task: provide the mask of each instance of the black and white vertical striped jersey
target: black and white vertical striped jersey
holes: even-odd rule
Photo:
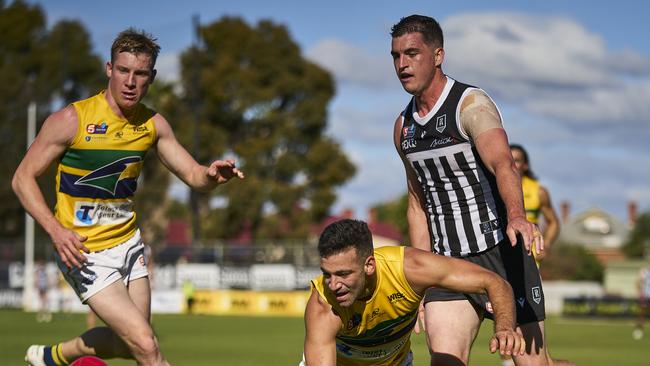
[[[456,81],[448,77],[446,85],[438,101],[432,110],[424,117],[418,116],[414,97],[403,112],[400,138],[401,150],[416,173],[422,189],[433,251],[447,256],[460,257],[482,252],[496,245],[505,238],[506,216],[505,207],[499,195],[494,175],[487,170],[471,140],[463,130],[459,119],[461,101],[467,93],[476,88]]]

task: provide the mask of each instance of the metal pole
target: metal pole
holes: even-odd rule
[[[34,275],[34,219],[27,213],[25,213],[25,261],[24,274],[23,297],[23,309],[27,311],[35,310],[34,303],[35,292]],[[37,108],[36,103],[32,101],[28,107],[27,136],[26,141],[28,150],[35,138],[36,128],[36,114]]]
[[[193,126],[192,153],[195,159],[199,160],[200,149],[199,142],[200,137],[199,130],[200,107],[199,96],[199,81],[200,66],[196,64],[197,57],[194,57],[194,61],[191,84],[188,91],[190,98],[190,102],[193,107]],[[192,236],[192,245],[196,245],[199,241],[201,236],[201,225],[199,211],[199,202],[200,196],[197,191],[190,189],[190,202],[191,214]],[[199,15],[195,14],[192,18],[192,22],[194,33],[194,42],[195,52],[199,52],[200,42],[200,24]]]

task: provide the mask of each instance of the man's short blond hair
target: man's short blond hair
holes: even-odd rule
[[[111,51],[111,62],[113,62],[119,53],[126,52],[136,54],[143,54],[151,56],[151,69],[153,69],[160,50],[157,40],[153,35],[142,30],[138,30],[131,27],[119,33],[112,44]]]

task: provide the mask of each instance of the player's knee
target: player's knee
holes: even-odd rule
[[[160,351],[157,340],[153,334],[154,333],[146,332],[133,339],[133,351],[135,354],[143,356],[145,359],[152,358],[156,358]]]

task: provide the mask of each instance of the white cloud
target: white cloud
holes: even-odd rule
[[[383,87],[394,87],[397,79],[394,75],[394,71],[388,53],[380,55],[366,53],[362,48],[345,42],[340,40],[331,39],[327,39],[318,43],[306,51],[306,57],[321,66],[333,73],[336,78],[339,82],[356,84],[366,86],[370,88]]]

